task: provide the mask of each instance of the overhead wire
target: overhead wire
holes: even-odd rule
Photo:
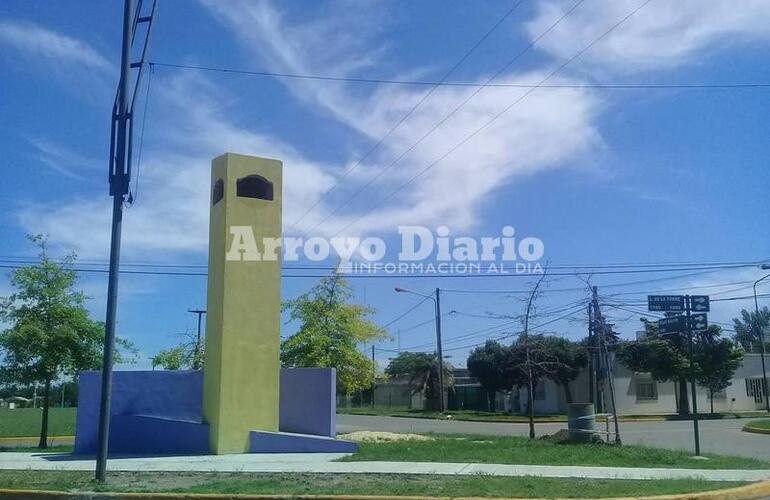
[[[402,152],[396,158],[370,178],[349,197],[339,204],[329,213],[304,234],[309,234],[328,220],[341,209],[357,197],[432,134],[484,89],[484,87],[479,87],[462,101],[430,128],[419,138]],[[487,83],[494,81],[524,55],[528,52],[545,36],[582,4],[586,0],[578,0],[552,24],[531,41],[525,48],[520,51],[511,59],[506,62],[500,69],[487,79]]]
[[[358,167],[370,156],[407,120],[412,116],[415,112],[441,85],[447,79],[474,53],[500,25],[518,9],[524,0],[518,0],[511,8],[507,10],[501,18],[488,29],[480,39],[476,41],[454,65],[397,121],[373,146],[350,167],[344,170],[339,178],[337,178],[331,187],[327,190],[312,204],[290,226],[296,228],[306,216],[310,213],[330,194],[339,186],[350,173]]]
[[[465,87],[518,88],[531,88],[538,85],[534,83],[493,83],[449,81],[411,80],[365,77],[349,77],[329,75],[277,72],[265,70],[250,70],[234,68],[151,61],[149,65],[169,68],[235,74],[273,78],[281,78],[346,83],[379,84],[412,86]],[[537,86],[543,89],[588,89],[611,90],[665,90],[669,89],[716,90],[737,90],[766,89],[770,88],[770,82],[734,82],[712,83],[706,82],[660,83],[643,82],[631,83],[596,83],[554,84],[546,84]]]
[[[518,98],[452,147],[442,155],[382,198],[362,214],[355,217],[347,224],[336,232],[335,236],[347,230],[372,212],[386,201],[423,175],[484,130],[511,109],[528,97],[538,86],[529,89]],[[647,5],[652,0],[644,0],[642,3],[614,24],[607,30],[584,47],[544,77],[538,84],[543,84],[589,50],[596,44],[620,26]],[[581,0],[574,7],[580,4]]]

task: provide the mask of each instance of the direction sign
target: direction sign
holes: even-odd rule
[[[648,311],[666,311],[681,312],[685,310],[685,297],[680,295],[648,295]]]
[[[676,317],[663,318],[658,321],[658,325],[659,333],[663,334],[670,333],[677,333],[685,331],[685,327],[684,316],[674,316]]]
[[[707,313],[700,313],[698,314],[693,314],[690,316],[691,328],[694,331],[703,331],[708,328]]]
[[[694,295],[690,297],[691,305],[691,310],[697,312],[706,312],[710,311],[710,303],[709,296],[703,295]]]

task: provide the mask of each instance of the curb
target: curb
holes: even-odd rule
[[[240,494],[197,494],[175,493],[102,493],[90,492],[78,493],[51,491],[0,489],[0,498],[11,498],[17,500],[117,500],[121,499],[132,500],[238,500],[286,500],[295,499],[318,500],[416,500],[420,499],[437,500],[531,500],[512,497],[439,497],[372,495],[290,495]],[[655,496],[623,497],[608,500],[745,500],[770,497],[770,481],[764,481],[740,487],[702,492]]]
[[[752,427],[751,425],[747,424],[743,426],[742,431],[745,432],[770,435],[770,429],[761,428],[757,427]]]

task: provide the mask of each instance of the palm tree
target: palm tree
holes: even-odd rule
[[[422,393],[425,397],[427,409],[435,410],[440,408],[440,393],[439,388],[437,355],[425,353],[401,352],[396,358],[392,359],[385,372],[388,376],[406,380],[412,394]],[[444,371],[443,376],[447,388],[452,386],[454,381],[452,364],[442,363]]]

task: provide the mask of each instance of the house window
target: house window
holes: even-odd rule
[[[636,384],[636,397],[637,401],[646,401],[657,400],[657,392],[656,381],[649,379],[637,379]]]
[[[764,400],[764,396],[766,393],[764,385],[764,380],[761,378],[745,378],[746,391],[746,395],[754,399],[755,403],[762,403]]]
[[[542,401],[546,399],[546,396],[545,383],[541,381],[536,384],[534,394],[534,400],[538,401]]]

